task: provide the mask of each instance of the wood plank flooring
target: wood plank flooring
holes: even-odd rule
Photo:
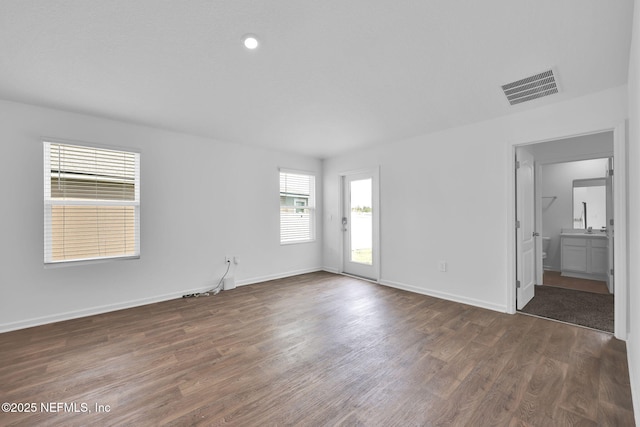
[[[561,276],[561,272],[549,271],[544,271],[543,280],[543,285],[548,286],[560,287],[562,288],[609,295],[610,294],[606,282],[604,281],[575,278],[565,276]]]
[[[2,402],[37,403],[35,413],[0,413],[0,426],[141,425],[239,425],[322,425],[413,426],[417,425],[530,426],[571,425],[634,426],[625,344],[608,334],[523,315],[509,315],[406,292],[347,277],[320,272],[238,288],[215,296],[171,301],[13,332],[0,334],[0,394]],[[103,411],[97,413],[95,404],[102,405]]]

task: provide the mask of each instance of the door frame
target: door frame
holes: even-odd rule
[[[614,147],[614,221],[616,236],[614,240],[614,250],[616,255],[614,261],[615,282],[614,295],[614,334],[616,338],[626,341],[628,336],[627,318],[629,314],[627,310],[628,291],[627,200],[627,122],[623,121],[612,128],[596,129],[574,134],[561,134],[550,138],[520,142],[510,141],[507,145],[505,152],[508,175],[505,180],[507,187],[507,204],[508,218],[506,222],[507,232],[507,260],[506,311],[510,314],[516,314],[516,232],[515,161],[516,147],[611,131],[613,131]]]
[[[381,256],[380,241],[380,169],[379,165],[374,167],[345,171],[339,173],[340,196],[340,219],[345,214],[345,177],[358,174],[370,174],[373,179],[372,185],[373,211],[372,223],[373,227],[373,269],[375,277],[370,279],[378,283],[381,277],[380,274],[381,270],[380,265]],[[340,248],[339,252],[340,256],[339,269],[340,274],[349,274],[344,272],[345,262],[344,264],[345,255],[344,251],[345,241],[345,234],[342,230],[342,224],[340,220]]]

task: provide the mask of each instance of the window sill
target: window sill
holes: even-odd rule
[[[136,255],[132,256],[112,257],[71,260],[48,262],[43,263],[45,269],[55,268],[59,268],[84,265],[98,264],[121,261],[134,260],[140,259],[140,255]]]
[[[313,243],[317,240],[316,239],[313,239],[309,240],[305,240],[286,242],[280,242],[281,247],[282,246],[285,246],[301,244],[309,243]]]

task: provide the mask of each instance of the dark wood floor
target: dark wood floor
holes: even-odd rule
[[[508,426],[595,425],[626,426],[634,425],[625,344],[610,335],[524,315],[508,315],[389,288],[350,278],[322,272],[224,291],[216,297],[177,300],[8,333],[0,334],[0,393],[2,402],[37,403],[36,413],[0,413],[0,425],[275,425],[503,425]],[[78,411],[87,408],[91,413],[42,412],[42,403],[76,403]],[[109,406],[109,412],[95,413],[95,404]]]
[[[547,286],[551,286],[594,293],[610,295],[610,293],[605,281],[592,280],[568,277],[566,276],[561,276],[561,272],[549,271],[544,271],[543,280],[543,285]]]

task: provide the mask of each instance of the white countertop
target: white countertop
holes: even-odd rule
[[[578,232],[576,233],[566,232],[568,233],[560,233],[561,237],[576,237],[581,238],[579,237],[586,238],[608,238],[607,234],[599,231],[591,233]]]

